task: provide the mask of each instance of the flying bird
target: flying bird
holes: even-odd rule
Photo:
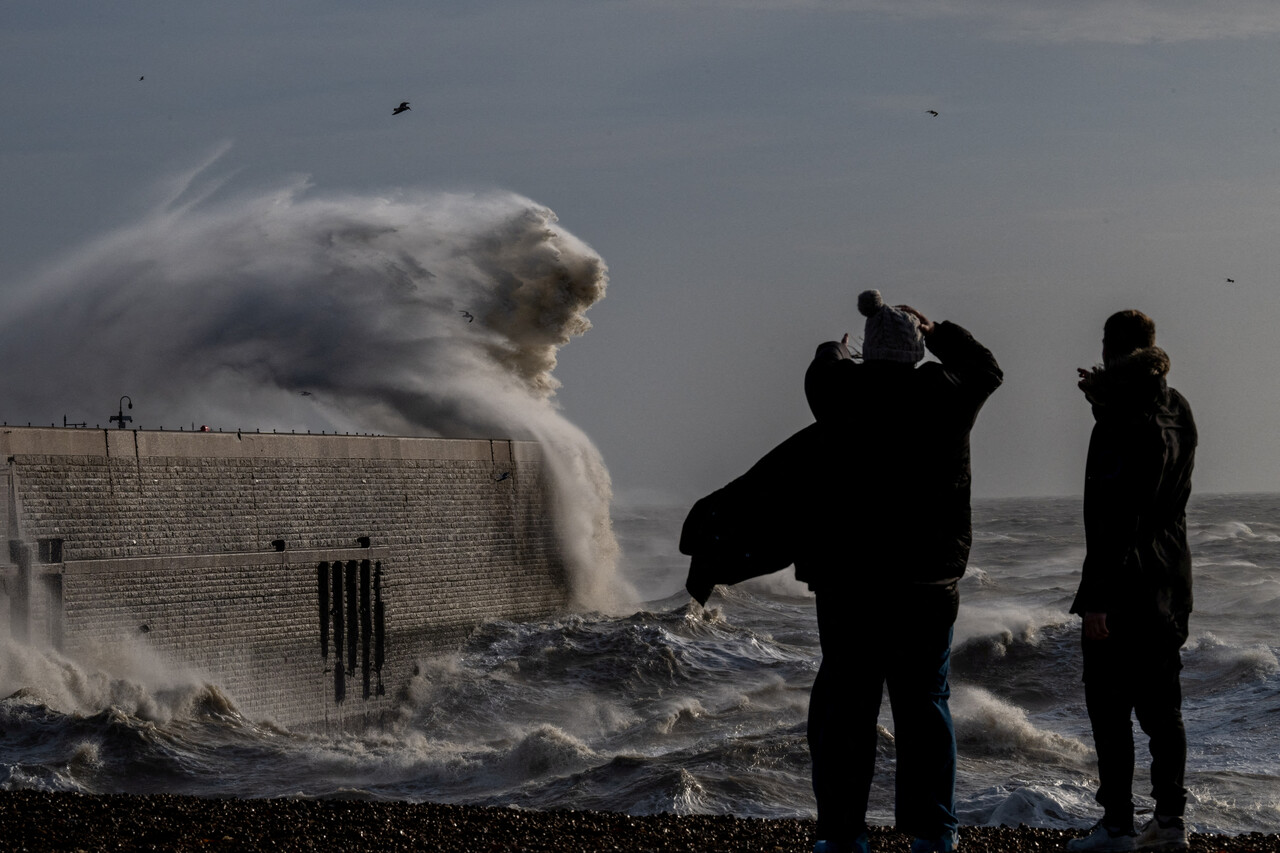
[[[399,106],[394,109],[392,115],[397,115],[404,111],[410,110],[409,101],[404,101],[399,104]]]
[[[140,76],[139,79],[139,81],[143,81],[145,78],[145,76]]]
[[[507,471],[502,473],[501,475],[495,478],[495,482],[502,482],[511,477],[511,472]]]
[[[1225,282],[1234,284],[1235,283],[1235,279],[1231,278],[1227,277]]]
[[[299,396],[312,396],[312,392],[308,391],[301,391]]]
[[[937,117],[939,116],[939,112],[935,110],[927,110],[926,112],[932,116],[933,117]]]
[[[473,314],[468,311],[464,310],[460,310],[460,314],[467,319],[468,324],[469,323],[473,322],[475,318]]]

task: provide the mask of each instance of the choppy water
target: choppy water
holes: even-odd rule
[[[122,659],[117,672],[86,671],[77,664],[9,644],[0,648],[0,757],[0,788],[209,795],[347,797],[605,810],[805,817],[813,815],[804,732],[809,688],[819,662],[813,599],[785,573],[716,594],[704,613],[681,590],[687,563],[674,548],[685,506],[614,508],[625,571],[648,602],[629,616],[574,615],[533,624],[486,624],[457,653],[424,657],[395,731],[365,736],[309,736],[241,717],[232,697],[185,674]],[[1080,827],[1095,820],[1093,755],[1079,677],[1078,622],[1067,614],[1084,551],[1077,499],[980,501],[975,507],[975,545],[956,634],[952,703],[960,749],[959,807],[963,823]],[[1196,562],[1196,611],[1184,657],[1185,712],[1189,738],[1190,821],[1194,830],[1233,833],[1280,828],[1280,548],[1280,495],[1197,497],[1189,517]],[[893,728],[886,701],[878,780],[873,793],[872,822],[892,823]],[[1139,767],[1137,791],[1144,792],[1145,770]]]

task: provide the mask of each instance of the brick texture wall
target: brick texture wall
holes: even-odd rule
[[[137,648],[208,676],[250,717],[295,726],[362,727],[391,715],[418,658],[461,639],[483,620],[536,618],[562,609],[568,596],[565,569],[556,535],[548,473],[536,444],[509,441],[8,428],[0,429],[0,462],[7,462],[8,481],[0,499],[10,544],[0,613],[19,640],[52,646],[85,661]]]

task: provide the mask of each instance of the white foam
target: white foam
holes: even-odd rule
[[[1003,602],[987,604],[971,604],[962,600],[954,631],[953,647],[958,648],[968,642],[983,640],[991,642],[998,653],[1002,653],[1013,641],[1035,644],[1042,630],[1070,622],[1075,618],[1062,610],[1049,607],[1020,607]]]
[[[956,730],[957,742],[964,754],[1014,756],[1029,760],[1052,760],[1057,761],[1083,759],[1090,754],[1089,748],[1079,740],[1036,727],[1029,719],[1025,710],[978,687],[956,687],[950,705]]]
[[[581,769],[597,760],[595,753],[586,745],[576,738],[555,726],[542,725],[522,734],[517,743],[503,758],[499,765],[500,771],[517,780],[559,775]]]
[[[963,799],[957,805],[958,816],[963,824],[987,826],[1020,826],[1060,828],[1064,826],[1086,826],[1097,818],[1093,787],[1066,781],[1054,783],[1029,782],[1012,779],[1005,784],[992,787]]]
[[[1187,667],[1188,676],[1209,678],[1218,684],[1218,690],[1223,683],[1245,682],[1262,682],[1280,672],[1280,662],[1271,646],[1256,644],[1242,647],[1229,644],[1218,639],[1213,633],[1206,632],[1196,638],[1184,652],[1184,662]]]
[[[741,585],[755,592],[789,598],[814,598],[814,594],[809,589],[807,584],[796,580],[793,570],[789,568],[784,570],[746,581]]]
[[[87,715],[113,709],[134,718],[159,723],[191,716],[214,696],[218,705],[234,713],[232,704],[198,673],[174,668],[152,651],[139,645],[126,643],[104,648],[91,660],[73,661],[51,650],[42,650],[4,639],[0,643],[0,698],[17,693],[59,713],[70,715]]]
[[[1235,520],[1193,527],[1190,532],[1190,536],[1193,546],[1201,544],[1217,542],[1228,540],[1239,540],[1269,542],[1280,542],[1280,534],[1269,532],[1255,532],[1254,526],[1244,522]],[[1272,525],[1261,525],[1267,527]]]

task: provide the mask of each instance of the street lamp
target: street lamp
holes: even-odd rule
[[[126,395],[120,398],[120,407],[118,415],[112,416],[108,420],[118,422],[118,428],[124,429],[126,422],[132,422],[131,416],[124,415],[124,401],[128,400],[128,408],[132,410],[132,403],[131,398]]]

